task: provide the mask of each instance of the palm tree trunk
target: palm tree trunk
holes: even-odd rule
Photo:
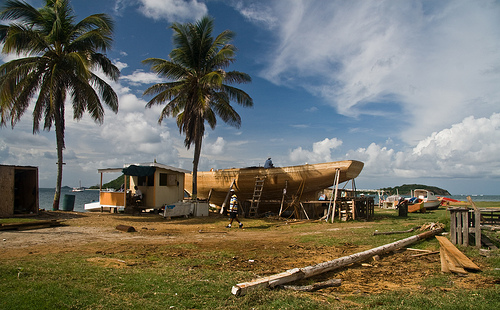
[[[196,200],[197,198],[197,173],[200,155],[201,153],[202,137],[196,139],[194,152],[193,167],[192,189],[192,199]]]
[[[57,175],[56,186],[53,204],[53,210],[55,211],[59,210],[59,204],[60,200],[62,183],[63,161],[64,138],[64,107],[62,107],[55,112],[55,120],[54,118],[55,123],[56,141],[58,162],[57,163]]]

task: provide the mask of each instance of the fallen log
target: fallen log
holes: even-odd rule
[[[128,232],[136,232],[135,228],[133,226],[123,225],[119,225],[115,227],[117,228],[116,229],[121,231]]]
[[[422,226],[418,226],[404,231],[399,231],[381,232],[376,231],[372,234],[375,235],[384,235],[397,234],[401,234],[405,233],[412,232],[415,230],[420,228]]]
[[[260,278],[247,282],[239,283],[232,287],[232,293],[237,296],[243,295],[254,289],[262,287],[269,287],[271,288],[289,283],[297,280],[312,277],[327,272],[358,262],[366,260],[373,256],[396,250],[397,249],[405,247],[420,240],[432,237],[444,231],[442,228],[438,228],[438,229],[426,232],[375,248],[333,260],[302,268],[296,268],[288,270],[282,273]]]
[[[54,226],[58,226],[62,224],[57,220],[37,220],[35,221],[22,222],[14,223],[8,223],[0,224],[0,230],[25,230],[29,229],[46,228]]]
[[[302,286],[290,285],[283,285],[279,288],[299,291],[312,292],[323,288],[332,287],[336,287],[341,286],[341,279],[332,279],[322,282],[315,283],[311,285]]]

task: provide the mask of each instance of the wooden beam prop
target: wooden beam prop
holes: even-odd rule
[[[346,256],[333,260],[302,268],[296,268],[288,270],[282,273],[256,279],[249,282],[239,283],[232,287],[232,293],[237,296],[245,295],[245,294],[253,289],[263,287],[267,287],[271,288],[289,283],[297,280],[312,277],[327,272],[358,262],[366,260],[373,256],[396,250],[417,242],[417,241],[432,237],[443,232],[443,228],[437,228],[439,229],[429,231],[369,250]]]
[[[465,269],[477,271],[480,271],[480,268],[454,246],[446,237],[440,236],[435,236],[438,241],[439,241],[440,245],[441,264],[443,272],[451,272],[463,274],[468,273]]]

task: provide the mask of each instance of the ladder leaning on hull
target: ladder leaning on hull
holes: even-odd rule
[[[250,207],[248,216],[251,217],[255,217],[258,213],[258,209],[260,202],[264,185],[265,179],[266,178],[262,178],[256,177],[255,185],[252,199]]]

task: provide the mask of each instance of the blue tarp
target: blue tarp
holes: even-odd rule
[[[130,165],[129,167],[125,168],[122,170],[123,174],[130,176],[149,176],[154,174],[156,168],[154,167],[148,166],[144,166]]]

